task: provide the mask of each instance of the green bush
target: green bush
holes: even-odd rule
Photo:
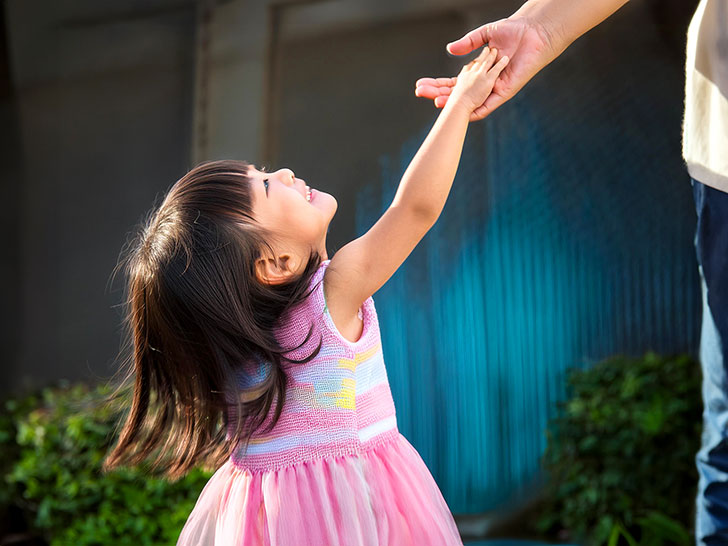
[[[0,422],[0,468],[2,483],[0,490],[0,506],[5,512],[18,506],[24,513],[32,531],[44,537],[51,545],[174,544],[201,490],[212,473],[196,470],[174,483],[153,477],[142,468],[118,470],[105,475],[101,473],[101,462],[112,443],[120,413],[103,403],[109,393],[108,387],[102,386],[92,389],[82,384],[63,383],[60,387],[48,388],[19,400],[6,400]]]
[[[585,370],[572,370],[569,375],[570,398],[559,405],[559,415],[551,422],[543,460],[547,478],[546,509],[538,523],[542,531],[563,527],[571,539],[592,544],[690,544],[698,477],[694,461],[699,447],[702,422],[701,375],[700,365],[688,356],[664,358],[651,352],[640,358],[615,357]]]

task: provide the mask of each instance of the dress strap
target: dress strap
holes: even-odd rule
[[[291,349],[284,356],[293,360],[300,360],[310,355],[318,346],[322,338],[325,303],[323,292],[323,279],[325,270],[331,260],[325,260],[320,265],[310,280],[308,297],[302,302],[287,312],[281,319],[281,324],[276,333],[276,337],[283,347]],[[306,340],[310,330],[310,337]],[[296,347],[303,343],[300,348]]]

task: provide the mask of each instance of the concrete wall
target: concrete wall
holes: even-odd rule
[[[14,391],[41,385],[60,378],[92,379],[109,374],[120,343],[119,285],[109,286],[110,277],[128,232],[163,190],[185,171],[190,153],[195,14],[194,5],[188,2],[157,2],[153,10],[125,10],[122,2],[103,6],[89,2],[21,2],[5,2],[14,100],[2,103],[18,127],[3,131],[11,146],[3,147],[4,165],[17,164],[19,169],[3,170],[3,187],[14,188],[10,208],[17,211],[17,237],[9,243],[15,266],[7,275],[13,287],[3,318],[3,332],[14,332],[3,349],[3,379],[0,389]]]

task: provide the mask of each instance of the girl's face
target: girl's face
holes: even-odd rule
[[[271,173],[258,170],[252,166],[248,170],[248,175],[252,188],[254,217],[263,227],[271,231],[296,250],[312,246],[320,250],[323,256],[326,257],[325,242],[328,226],[338,207],[336,199],[329,194],[311,188],[310,202],[307,196],[308,188],[304,180],[297,178],[291,170],[284,168]]]

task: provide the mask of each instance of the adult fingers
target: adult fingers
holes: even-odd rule
[[[432,86],[425,85],[419,86],[415,89],[415,95],[418,97],[430,98],[433,99],[439,96],[444,95],[449,95],[452,91],[452,87],[442,86]]]
[[[490,112],[484,103],[471,112],[470,121],[476,121],[484,119]]]
[[[491,113],[503,104],[510,98],[496,93],[491,93],[486,99],[482,107],[488,112],[486,113]]]
[[[491,92],[484,102],[471,113],[470,121],[475,121],[483,119],[493,113],[498,108],[510,99],[512,97],[495,92]]]
[[[418,79],[415,84],[416,87],[423,86],[453,86],[456,84],[457,78],[453,77],[431,78],[427,77]]]
[[[421,78],[416,83],[415,94],[417,97],[421,97],[433,99],[437,96],[450,93],[457,82],[457,78],[453,77],[454,78]]]

